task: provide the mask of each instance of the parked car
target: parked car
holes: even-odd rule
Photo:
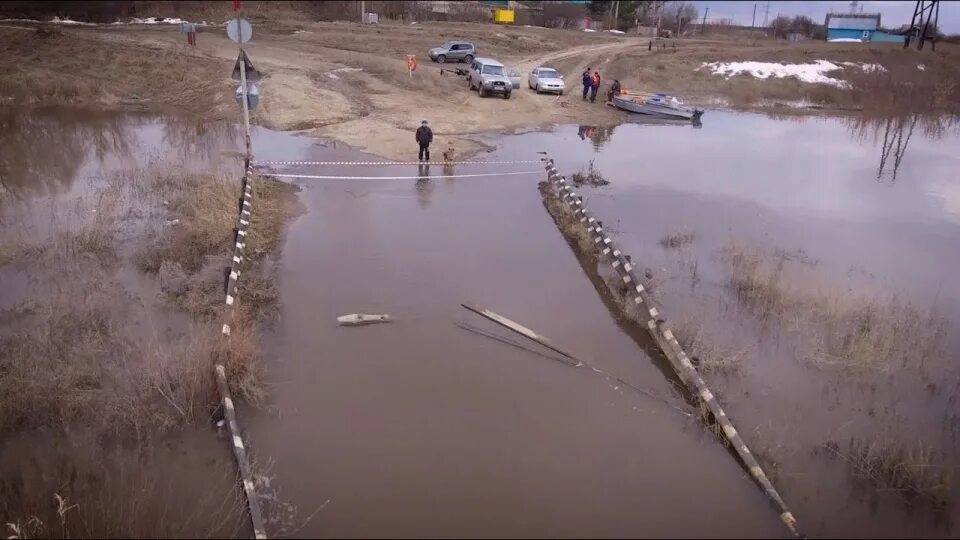
[[[507,75],[510,79],[512,84],[513,89],[519,89],[521,82],[521,76],[518,70],[514,68],[507,68]]]
[[[533,89],[538,93],[543,92],[555,92],[562,95],[565,89],[565,85],[563,80],[563,76],[554,68],[540,66],[533,69],[528,78],[528,86]]]
[[[513,89],[513,83],[507,75],[503,64],[495,60],[488,58],[476,58],[472,63],[467,79],[471,90],[476,89],[481,97],[491,94],[502,94],[505,99],[509,99]]]
[[[472,43],[463,41],[449,41],[439,47],[428,50],[428,55],[432,61],[443,63],[447,61],[457,61],[471,63],[475,57],[476,49]]]

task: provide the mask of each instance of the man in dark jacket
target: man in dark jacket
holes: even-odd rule
[[[582,73],[582,79],[583,91],[582,100],[586,100],[589,92],[592,86],[593,77],[592,76],[590,66]]]
[[[430,161],[429,145],[430,145],[433,139],[433,135],[432,131],[428,126],[427,120],[423,120],[420,127],[417,129],[415,138],[419,146],[419,161]]]

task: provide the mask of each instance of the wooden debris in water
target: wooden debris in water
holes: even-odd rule
[[[391,322],[392,320],[389,314],[350,314],[337,317],[338,324],[342,326],[360,326],[381,323]]]

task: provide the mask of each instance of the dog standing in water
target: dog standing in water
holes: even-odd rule
[[[443,171],[445,176],[453,176],[453,162],[455,159],[455,149],[452,143],[450,143],[447,150],[443,151],[443,162],[444,160]]]

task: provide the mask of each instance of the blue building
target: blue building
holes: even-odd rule
[[[856,40],[864,42],[890,42],[903,43],[904,39],[903,35],[888,33],[880,29],[880,14],[827,14],[825,24],[827,41],[840,40]]]

